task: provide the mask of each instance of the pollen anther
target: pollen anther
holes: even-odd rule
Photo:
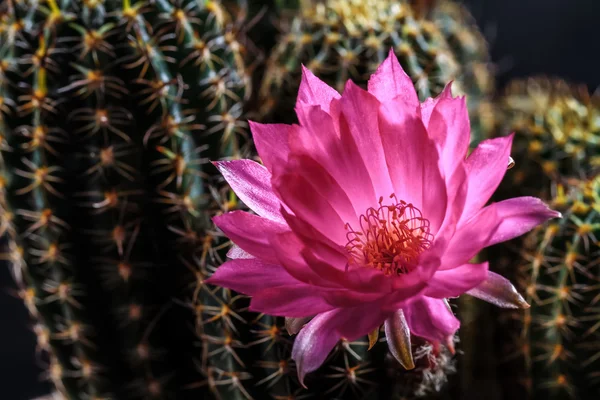
[[[379,270],[388,275],[398,275],[410,272],[414,267],[420,254],[425,250],[431,247],[433,236],[430,232],[430,222],[422,216],[421,211],[411,204],[398,199],[393,193],[390,197],[392,205],[383,205],[383,197],[379,197],[379,208],[370,207],[359,219],[360,230],[353,230],[350,224],[346,224],[348,242],[346,248],[351,257],[351,264],[368,266]]]

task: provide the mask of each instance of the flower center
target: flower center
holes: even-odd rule
[[[392,205],[383,205],[383,196],[379,200],[379,208],[370,207],[359,219],[360,229],[354,230],[350,225],[346,224],[348,242],[346,248],[356,265],[366,265],[381,271],[386,275],[398,275],[410,272],[414,267],[418,257],[423,251],[431,247],[433,236],[430,232],[430,221],[423,218],[420,210],[412,205],[398,199],[393,193],[390,197]]]

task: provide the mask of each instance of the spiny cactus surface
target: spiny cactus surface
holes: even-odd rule
[[[364,87],[370,76],[382,62],[390,49],[394,49],[402,66],[413,80],[421,98],[433,97],[440,93],[448,81],[455,81],[454,89],[457,94],[467,94],[471,108],[470,113],[474,122],[474,142],[478,142],[493,126],[493,113],[486,99],[493,91],[493,81],[489,69],[489,60],[486,44],[466,10],[456,3],[444,0],[431,2],[417,7],[413,1],[369,0],[302,1],[297,14],[285,24],[278,43],[270,56],[260,91],[261,114],[274,116],[278,121],[292,115],[293,105],[300,80],[302,64],[341,93],[348,78]]]
[[[48,378],[67,399],[184,398],[210,392],[207,385],[195,385],[196,391],[187,390],[188,385],[205,379],[216,380],[221,390],[231,392],[231,398],[244,398],[225,375],[231,371],[226,357],[213,357],[193,365],[209,346],[207,333],[194,328],[194,315],[178,303],[203,308],[201,323],[220,306],[218,298],[194,295],[190,279],[205,268],[218,265],[218,249],[223,243],[209,221],[213,214],[237,205],[235,199],[214,175],[208,160],[239,157],[245,152],[246,134],[242,113],[251,86],[244,62],[244,46],[237,40],[238,23],[218,1],[23,1],[7,0],[1,5],[0,52],[2,59],[0,73],[2,153],[2,232],[9,242],[4,257],[10,259],[25,304],[38,322],[35,326],[39,349],[47,354]]]
[[[594,399],[600,392],[599,380],[600,362],[600,272],[597,261],[598,247],[597,235],[600,229],[600,176],[586,180],[571,180],[563,184],[555,184],[552,205],[563,213],[563,218],[536,229],[525,240],[523,254],[525,261],[519,268],[520,285],[532,307],[521,315],[521,331],[516,342],[516,354],[523,356],[527,375],[524,380],[534,399]]]
[[[549,186],[549,180],[564,176],[574,176],[582,178],[595,175],[600,164],[598,153],[600,146],[600,110],[597,96],[591,96],[585,86],[576,86],[559,79],[539,77],[535,77],[525,80],[515,80],[509,84],[499,104],[502,110],[503,134],[516,132],[513,149],[513,155],[519,167],[512,176],[514,184],[537,190]]]

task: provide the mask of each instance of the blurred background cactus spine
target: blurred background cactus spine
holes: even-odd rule
[[[302,64],[341,93],[348,78],[364,87],[369,77],[384,59],[390,48],[394,50],[405,70],[413,80],[422,100],[438,95],[448,82],[455,81],[453,88],[455,95],[467,94],[473,126],[474,144],[491,134],[494,124],[494,113],[491,101],[495,86],[486,42],[466,8],[457,2],[446,0],[427,1],[391,0],[308,0],[300,2],[296,13],[290,13],[288,3],[281,5],[284,9],[280,37],[267,62],[265,77],[259,91],[260,114],[267,118],[289,118],[300,81]]]
[[[600,298],[600,272],[597,261],[598,247],[600,184],[598,173],[599,105],[597,96],[589,94],[587,87],[548,77],[531,77],[510,82],[498,103],[502,124],[502,134],[514,132],[513,156],[518,167],[508,173],[500,190],[502,195],[531,195],[540,197],[563,214],[563,219],[550,221],[529,234],[499,247],[505,261],[496,263],[516,280],[531,306],[525,313],[515,314],[513,320],[506,324],[505,332],[512,337],[510,349],[505,349],[505,356],[512,367],[507,379],[520,382],[529,399],[594,399],[600,392],[599,378],[600,364],[600,314],[597,309]]]

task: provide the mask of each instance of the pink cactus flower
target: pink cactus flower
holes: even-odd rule
[[[207,281],[251,296],[251,310],[286,317],[288,331],[298,334],[292,351],[301,383],[306,373],[316,370],[341,338],[355,340],[384,325],[389,349],[404,366],[411,369],[410,334],[422,337],[436,344],[448,344],[460,325],[445,300],[465,293],[503,307],[520,308],[529,307],[508,280],[488,270],[488,262],[470,263],[474,256],[485,247],[520,236],[542,222],[561,215],[533,196],[514,198],[485,206],[507,170],[513,136],[485,140],[469,156],[470,126],[464,97],[452,98],[450,85],[436,98],[420,103],[412,83],[392,51],[369,81],[367,92],[348,80],[342,95],[304,69],[296,107],[300,125],[250,123],[253,137],[264,166],[248,159],[214,163],[239,197],[255,214],[237,210],[214,218],[214,222],[236,245],[228,255],[230,259]]]

